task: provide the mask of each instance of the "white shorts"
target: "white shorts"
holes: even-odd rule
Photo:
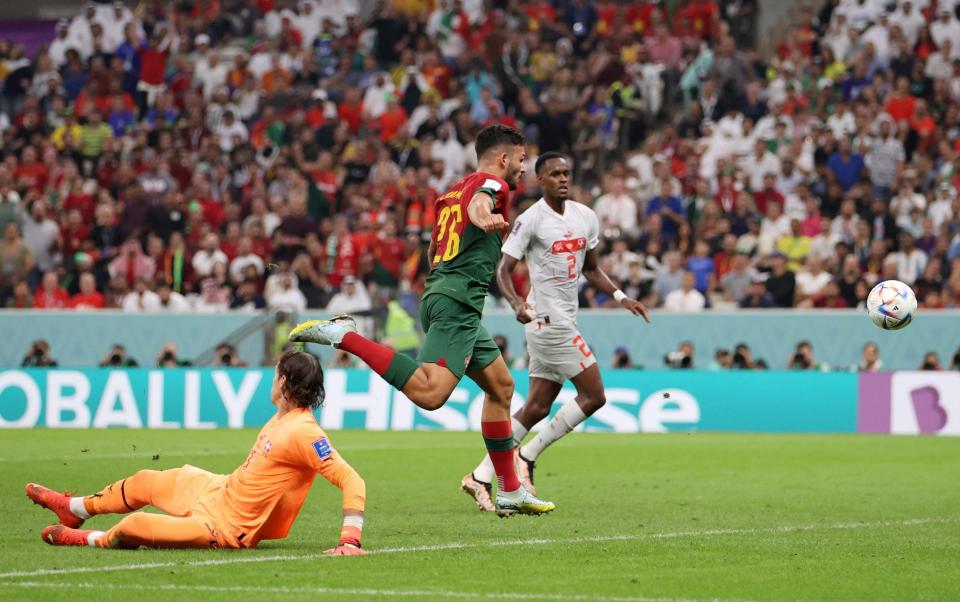
[[[529,359],[529,376],[561,383],[573,378],[597,362],[596,358],[575,326],[549,325],[535,321],[525,326]]]

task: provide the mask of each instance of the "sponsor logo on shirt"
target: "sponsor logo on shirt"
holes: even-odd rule
[[[574,239],[559,240],[552,243],[551,252],[554,254],[561,254],[572,253],[586,249],[587,243],[585,237],[581,237]]]
[[[263,447],[263,451],[265,455],[269,453],[272,447],[272,442],[268,440],[264,445]]]
[[[313,441],[312,447],[320,460],[326,460],[332,455],[333,451],[326,437]]]

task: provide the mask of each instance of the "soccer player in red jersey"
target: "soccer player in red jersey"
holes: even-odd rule
[[[515,383],[492,338],[481,323],[483,304],[501,254],[501,234],[510,226],[505,218],[509,191],[522,175],[526,154],[524,136],[516,129],[498,124],[482,129],[475,143],[478,160],[478,171],[463,178],[436,199],[437,219],[429,249],[432,270],[421,299],[420,316],[427,337],[417,361],[358,335],[354,319],[348,316],[304,322],[291,332],[290,341],[332,345],[357,356],[422,409],[433,410],[443,406],[465,373],[485,391],[481,428],[488,453],[498,479],[496,510],[501,516],[515,514],[541,514],[552,511],[555,504],[538,499],[521,485],[517,475],[510,409]]]

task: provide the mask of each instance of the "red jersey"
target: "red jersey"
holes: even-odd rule
[[[487,233],[471,223],[468,214],[468,206],[476,193],[489,195],[493,203],[492,212],[506,215],[509,199],[509,187],[503,179],[493,174],[477,172],[465,177],[457,182],[436,200],[437,221],[432,234],[434,256],[429,258],[434,267],[426,283],[424,297],[433,294],[442,294],[458,301],[480,313],[497,263],[501,255],[501,233]]]

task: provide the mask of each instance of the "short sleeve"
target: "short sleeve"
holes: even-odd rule
[[[493,175],[487,175],[476,191],[488,194],[494,198],[494,209],[504,210],[508,204],[509,187],[504,180]]]
[[[598,217],[596,213],[588,208],[586,208],[588,225],[587,230],[587,245],[589,250],[593,250],[599,245],[600,225]]]
[[[529,210],[515,220],[514,225],[502,248],[503,253],[518,260],[524,258],[531,242],[531,238],[536,229],[535,218],[535,214],[533,210]]]

